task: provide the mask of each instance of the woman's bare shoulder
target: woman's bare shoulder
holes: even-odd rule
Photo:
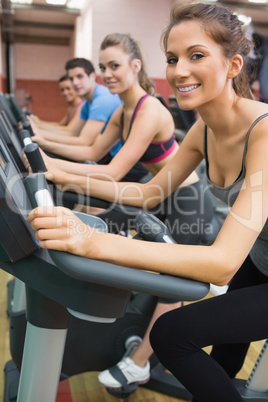
[[[204,132],[205,124],[203,120],[199,117],[187,133],[181,145],[189,147],[199,152],[203,155],[204,139]]]
[[[150,122],[150,126],[154,123],[158,128],[160,132],[165,127],[168,132],[172,129],[175,129],[170,126],[174,126],[174,121],[169,109],[160,102],[157,98],[153,96],[149,96],[142,104],[136,117],[142,119],[144,118]]]
[[[241,115],[241,116],[245,116],[246,120],[254,120],[258,118],[260,116],[264,114],[268,113],[268,104],[255,100],[248,99],[242,98],[238,103],[237,113]]]
[[[142,106],[145,110],[147,108],[151,108],[157,111],[162,110],[164,111],[169,109],[156,97],[151,95],[152,96],[148,96],[144,102],[143,101]]]
[[[113,124],[118,125],[116,126],[120,125],[121,118],[123,110],[123,105],[120,105],[113,113],[109,121],[109,123],[111,122]]]

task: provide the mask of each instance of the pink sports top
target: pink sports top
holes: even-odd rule
[[[140,159],[140,163],[141,162],[145,164],[149,164],[156,163],[164,159],[171,154],[174,149],[176,145],[175,135],[173,134],[167,141],[161,142],[151,142],[147,149],[143,155]],[[127,136],[128,137],[131,131],[133,123],[142,104],[146,98],[151,95],[147,94],[141,97],[136,106],[130,122],[129,130]],[[124,140],[123,135],[124,114],[122,112],[121,119],[121,126],[120,139],[122,147],[126,141]]]

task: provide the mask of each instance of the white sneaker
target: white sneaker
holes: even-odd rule
[[[140,384],[144,384],[150,380],[150,365],[149,361],[144,368],[140,367],[135,364],[131,358],[127,357],[121,360],[116,366],[120,369],[122,373],[126,378],[128,384],[133,383]],[[98,376],[99,381],[107,388],[119,388],[123,386],[112,376],[113,375],[109,372],[109,368],[100,373]]]

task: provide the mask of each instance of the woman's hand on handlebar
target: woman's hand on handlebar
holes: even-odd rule
[[[39,148],[39,149],[47,170],[48,171],[43,173],[45,174],[47,180],[51,181],[55,184],[63,184],[66,182],[66,178],[67,174],[62,170],[56,167],[55,164],[55,159],[48,156],[43,150]]]
[[[90,227],[84,223],[69,209],[62,207],[38,207],[30,212],[28,219],[31,223],[32,229],[36,231],[35,237],[39,242],[40,247],[47,249],[51,249],[68,252],[74,254],[89,258],[94,258],[101,240],[99,236],[106,234]]]
[[[46,163],[47,170],[48,171],[44,173],[47,180],[52,182],[61,190],[63,190],[61,185],[63,185],[67,183],[70,184],[70,188],[71,187],[71,183],[69,183],[66,181],[68,174],[62,170],[61,169],[55,168]],[[66,186],[65,191],[69,189]]]
[[[41,134],[40,130],[37,128],[36,128],[32,131],[34,132],[34,136],[31,137],[33,142],[37,143],[38,144],[40,148],[45,149],[46,141],[46,140]]]
[[[28,122],[29,121],[33,131],[35,133],[37,132],[40,124],[40,120],[37,116],[33,115],[28,115],[27,118]]]

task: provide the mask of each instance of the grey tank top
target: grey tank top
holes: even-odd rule
[[[221,187],[216,185],[210,180],[209,175],[209,164],[207,152],[207,126],[205,126],[204,135],[204,156],[206,164],[206,176],[208,185],[211,192],[224,203],[231,207],[234,203],[238,195],[242,185],[245,178],[246,171],[245,166],[245,161],[247,150],[249,136],[254,126],[262,119],[268,116],[268,113],[266,113],[257,118],[250,127],[247,133],[246,138],[243,155],[242,164],[241,170],[239,175],[235,182],[229,186],[225,187]],[[252,248],[249,254],[252,260],[255,265],[264,275],[268,276],[268,219]]]

